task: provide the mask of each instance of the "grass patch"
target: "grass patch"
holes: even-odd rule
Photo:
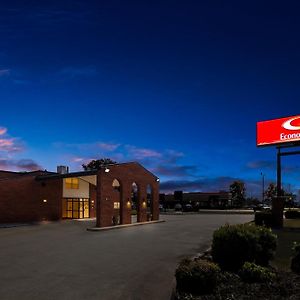
[[[300,235],[298,231],[289,231],[277,230],[273,230],[273,231],[278,237],[278,243],[276,253],[274,258],[271,262],[271,265],[279,269],[280,270],[286,271],[290,271],[290,260],[293,253],[292,249],[294,241],[299,242],[300,242]]]
[[[284,225],[283,223],[284,228],[299,228],[300,230],[300,219],[284,219]]]

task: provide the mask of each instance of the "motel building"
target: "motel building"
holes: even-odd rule
[[[154,221],[159,219],[159,179],[137,162],[126,163],[110,165],[99,170],[93,170],[69,173],[67,167],[61,166],[57,167],[57,173],[45,171],[22,172],[0,171],[0,223],[33,222],[47,220],[77,219],[96,218],[96,227],[105,227],[114,225],[131,224],[132,211],[136,212],[138,222]]]

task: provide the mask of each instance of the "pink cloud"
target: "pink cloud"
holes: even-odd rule
[[[0,135],[2,135],[6,134],[7,130],[8,129],[4,127],[0,127]]]
[[[0,139],[0,151],[13,152],[18,152],[24,150],[23,146],[14,138],[4,138]]]

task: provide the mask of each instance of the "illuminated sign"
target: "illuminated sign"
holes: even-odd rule
[[[263,146],[277,144],[299,142],[300,140],[300,115],[290,117],[271,120],[267,121],[257,122],[257,146]]]

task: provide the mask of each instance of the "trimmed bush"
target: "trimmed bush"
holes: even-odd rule
[[[266,265],[268,264],[270,259],[274,256],[277,244],[277,238],[270,229],[264,227],[247,224],[242,224],[238,225],[225,225],[216,230],[213,235],[212,252],[213,261],[217,263],[224,270],[236,272],[243,266],[245,262],[255,262],[259,264]]]
[[[300,274],[300,243],[296,243],[295,241],[293,248],[293,252],[294,250],[295,254],[292,258],[291,263],[291,270],[295,273]]]
[[[175,274],[177,283],[177,290],[181,293],[189,293],[201,295],[202,294],[207,294],[212,292],[216,286],[219,273],[220,269],[217,265],[212,262],[200,259],[198,260],[183,259],[180,263],[176,270]]]
[[[270,211],[260,211],[255,213],[255,225],[270,227],[272,227],[274,225],[272,212]]]
[[[267,266],[269,265],[269,261],[274,258],[274,255],[276,251],[277,245],[277,237],[276,235],[272,233],[271,229],[259,226],[255,226],[255,230],[257,235],[257,242],[256,247],[255,260],[256,264],[263,266]]]
[[[285,212],[285,218],[288,219],[300,219],[300,211],[294,210],[289,210]]]
[[[254,263],[246,262],[243,266],[239,273],[239,274],[243,281],[252,283],[255,282],[266,282],[271,280],[275,278],[276,277],[275,273],[274,273],[267,268],[257,265]]]

